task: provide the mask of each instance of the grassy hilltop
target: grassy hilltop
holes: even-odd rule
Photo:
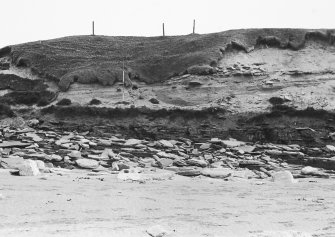
[[[238,50],[247,51],[253,47],[263,43],[276,47],[297,49],[303,45],[308,30],[298,29],[250,29],[246,30],[232,30],[213,34],[158,37],[123,37],[101,36],[73,36],[43,41],[39,41],[16,45],[9,47],[12,61],[17,65],[29,67],[40,76],[58,80],[61,90],[67,90],[70,84],[75,81],[82,83],[100,82],[101,84],[108,85],[120,80],[122,73],[122,62],[125,58],[127,76],[141,80],[148,83],[162,82],[171,76],[182,73],[191,66],[204,64],[215,66],[225,52],[230,49],[234,48]],[[329,40],[329,34],[320,32],[320,37]]]

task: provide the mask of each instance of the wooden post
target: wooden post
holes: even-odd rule
[[[124,95],[125,81],[125,76],[124,72],[125,74],[124,67],[124,59],[123,62],[123,66],[122,73],[123,87],[122,91],[123,95],[122,97],[122,101],[124,101],[125,95]]]
[[[94,21],[92,21],[92,35],[94,36],[95,35],[94,30]]]
[[[195,34],[195,20],[193,20],[193,34]]]
[[[163,38],[165,36],[165,32],[164,23],[162,24],[163,30]]]

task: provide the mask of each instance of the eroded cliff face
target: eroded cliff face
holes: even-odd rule
[[[142,138],[172,138],[178,136],[186,136],[198,141],[213,137],[225,138],[233,137],[246,141],[261,142],[319,144],[331,142],[329,133],[333,132],[332,111],[335,105],[334,93],[335,83],[335,57],[334,36],[332,30],[268,29],[254,29],[229,31],[214,34],[148,38],[132,37],[78,36],[11,46],[0,50],[0,54],[5,70],[13,72],[19,69],[27,70],[39,80],[27,84],[46,85],[48,90],[58,97],[54,103],[54,97],[46,99],[47,104],[55,104],[64,98],[72,100],[70,108],[55,107],[46,114],[42,112],[39,116],[47,121],[51,119],[60,126],[69,129],[73,126],[77,129],[91,129],[98,133],[115,132]],[[125,76],[128,87],[124,90],[118,83],[122,78],[120,69],[125,59]],[[20,87],[8,79],[1,82],[6,88],[14,91]],[[115,116],[117,106],[129,112]],[[147,108],[147,112],[134,112],[134,108]],[[100,101],[100,105],[90,105],[92,98]],[[281,101],[279,107],[270,103],[272,99]],[[157,116],[157,111],[174,111]],[[218,112],[212,113],[207,108],[217,108]],[[202,111],[191,116],[188,111]],[[22,84],[27,83],[27,79],[22,79]]]

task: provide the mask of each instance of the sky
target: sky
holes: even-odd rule
[[[100,35],[123,36],[157,36],[162,34],[162,23],[165,22],[165,35],[184,35],[192,32],[193,19],[196,19],[196,33],[203,34],[233,29],[250,28],[335,28],[335,21],[333,17],[335,4],[335,0],[221,0],[0,0],[1,12],[0,47],[32,41],[49,39],[73,35],[88,35],[92,33],[92,21],[95,21],[95,34]]]

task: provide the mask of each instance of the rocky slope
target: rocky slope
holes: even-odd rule
[[[335,146],[329,145],[321,148],[313,147],[306,147],[298,145],[285,145],[265,143],[261,145],[243,142],[234,139],[222,140],[218,138],[212,138],[205,142],[198,143],[186,138],[181,137],[176,140],[156,140],[125,139],[122,135],[113,133],[97,136],[88,131],[82,132],[64,132],[50,126],[41,126],[40,121],[34,119],[26,123],[19,119],[2,121],[0,149],[1,154],[0,167],[11,170],[12,174],[23,176],[37,175],[41,172],[58,172],[53,166],[71,169],[76,168],[87,169],[98,172],[119,174],[119,179],[139,181],[149,179],[163,179],[170,178],[172,174],[158,174],[157,178],[152,172],[156,169],[162,169],[170,171],[179,175],[192,177],[201,175],[213,178],[225,179],[231,177],[265,179],[269,177],[282,179],[283,170],[290,171],[287,178],[293,180],[291,173],[297,178],[312,176],[327,178],[334,176],[335,162],[333,158],[335,151]],[[308,165],[325,169],[314,168]]]

